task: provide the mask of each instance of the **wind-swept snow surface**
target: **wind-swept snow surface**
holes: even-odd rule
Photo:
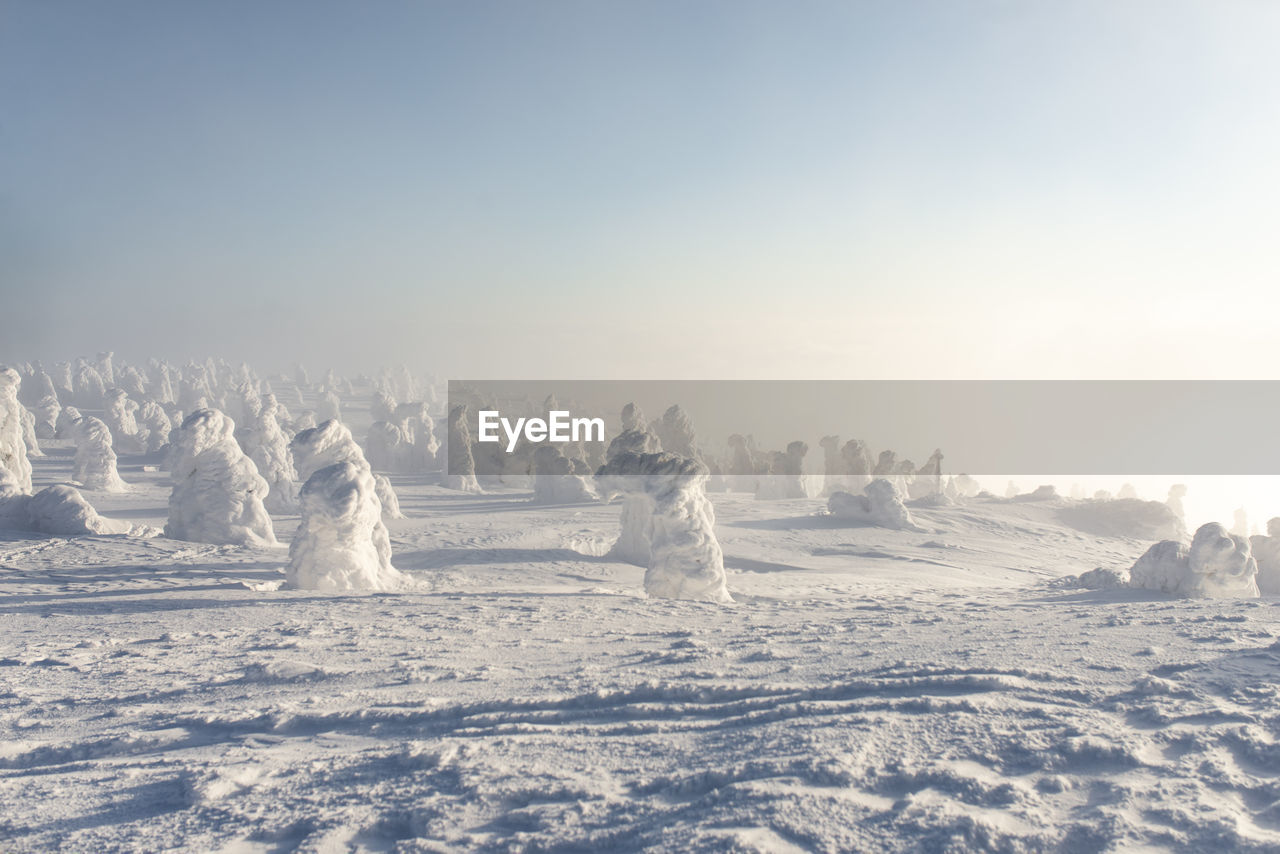
[[[286,575],[287,584],[293,588],[334,592],[353,590],[390,590],[402,585],[406,579],[391,565],[389,551],[385,553],[375,545],[375,533],[381,525],[382,508],[376,496],[374,479],[367,467],[349,462],[340,462],[316,471],[308,478],[300,493],[302,520],[290,547],[290,559]]]
[[[272,546],[277,542],[263,501],[269,486],[234,439],[234,421],[217,410],[202,409],[192,413],[183,422],[176,438],[171,475],[173,486],[169,501],[169,518],[164,530],[166,536],[176,539],[217,544]]]

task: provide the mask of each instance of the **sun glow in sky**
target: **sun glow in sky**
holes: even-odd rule
[[[0,359],[63,358],[110,348],[129,358],[220,355],[277,369],[297,360],[355,370],[401,361],[453,376],[710,377],[743,378],[1274,377],[1280,354],[1275,327],[1280,221],[1280,5],[1261,2],[701,2],[105,3],[10,0],[0,21],[0,288],[8,315]]]

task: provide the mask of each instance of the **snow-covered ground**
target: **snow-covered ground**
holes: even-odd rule
[[[602,558],[618,531],[619,505],[532,506],[527,490],[475,495],[443,490],[430,475],[392,477],[406,519],[389,521],[395,563],[417,586],[403,593],[352,595],[278,590],[298,516],[274,516],[278,548],[213,546],[139,537],[50,538],[6,533],[0,543],[0,844],[3,851],[147,851],[758,850],[1280,850],[1280,600],[1181,600],[1135,590],[1084,592],[1056,581],[1098,566],[1128,567],[1151,543],[1085,534],[1060,522],[1057,503],[984,501],[911,512],[924,533],[851,526],[823,515],[824,500],[757,501],[747,494],[713,495],[734,606],[645,598],[640,568]],[[104,515],[162,528],[167,514],[167,477],[122,454],[119,467],[129,493],[84,492]],[[36,487],[70,478],[72,449],[52,441],[34,465]]]

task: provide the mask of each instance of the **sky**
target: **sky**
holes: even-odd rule
[[[220,356],[276,370],[295,362],[357,371],[402,362],[443,376],[482,378],[1277,378],[1280,244],[1280,3],[1219,0],[1200,2],[753,2],[228,2],[206,3],[0,0],[0,360],[63,359],[109,349],[126,358]]]

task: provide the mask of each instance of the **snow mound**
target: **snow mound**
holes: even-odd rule
[[[300,493],[301,523],[290,547],[290,560],[286,573],[286,585],[293,588],[324,591],[389,590],[402,586],[407,578],[391,565],[389,547],[384,548],[379,539],[387,536],[381,520],[382,508],[377,498],[374,478],[368,468],[348,461],[342,461],[316,471],[308,479]]]
[[[184,420],[175,440],[174,462],[171,472],[173,488],[169,501],[169,516],[164,535],[174,539],[219,544],[274,546],[276,542],[270,519],[263,502],[269,485],[234,439],[234,421],[217,410],[202,409],[194,412]]]
[[[1254,597],[1260,596],[1257,580],[1257,564],[1252,556],[1248,540],[1229,532],[1219,523],[1207,523],[1197,530],[1189,548],[1181,542],[1168,540],[1157,543],[1139,558],[1130,571],[1132,587],[1161,591],[1177,595],[1216,598]]]
[[[1093,590],[1122,589],[1131,586],[1131,574],[1129,570],[1106,567],[1100,567],[1069,579],[1072,586]]]
[[[128,534],[133,527],[127,521],[108,519],[99,515],[78,490],[66,485],[53,485],[26,499],[27,530],[57,536]]]
[[[704,493],[710,470],[698,460],[667,453],[639,454],[622,452],[601,467],[596,476],[597,485],[603,495],[620,494],[644,498],[645,511],[636,513],[636,519],[645,519],[645,533],[649,548],[648,562],[644,580],[645,591],[650,597],[701,600],[722,603],[733,602],[727,590],[722,550],[714,532],[714,509]]]
[[[1075,529],[1098,536],[1121,537],[1144,540],[1182,540],[1186,535],[1185,527],[1175,510],[1166,503],[1136,499],[1115,499],[1106,501],[1090,500],[1061,508],[1056,512],[1060,521]]]
[[[860,496],[841,491],[833,492],[828,501],[828,508],[832,516],[865,524],[898,530],[925,531],[915,524],[896,487],[887,479],[877,478],[865,487],[864,494]]]

